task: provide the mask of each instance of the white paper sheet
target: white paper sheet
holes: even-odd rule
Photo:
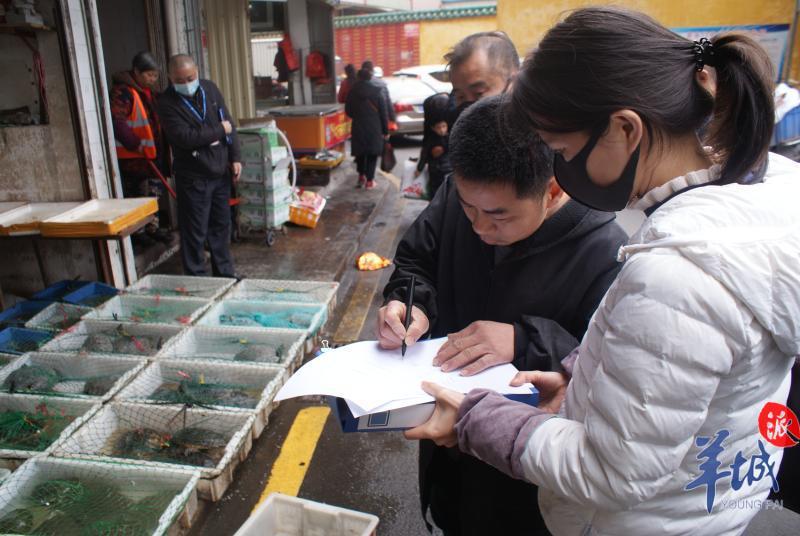
[[[335,349],[324,353],[299,369],[287,382],[275,397],[277,401],[308,395],[326,395],[339,397],[347,400],[355,418],[365,414],[400,408],[434,400],[421,389],[421,382],[427,380],[464,393],[476,388],[488,388],[504,394],[529,394],[531,386],[510,387],[509,383],[517,372],[517,368],[510,364],[493,367],[477,375],[469,377],[461,376],[458,371],[446,373],[433,366],[432,362],[438,350],[447,339],[442,338],[421,342],[408,349],[404,358],[399,349],[392,351],[382,350],[376,341],[361,342]]]

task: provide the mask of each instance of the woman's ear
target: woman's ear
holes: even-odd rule
[[[628,109],[624,109],[612,113],[610,117],[609,130],[609,134],[614,141],[625,143],[626,151],[629,155],[633,153],[637,146],[641,143],[644,133],[644,126],[641,117],[634,111]]]

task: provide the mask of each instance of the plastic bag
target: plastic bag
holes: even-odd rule
[[[417,162],[411,159],[409,159],[404,162],[401,184],[401,192],[404,197],[415,199],[428,199],[428,185],[429,179],[427,166],[418,177],[415,177]]]
[[[388,141],[384,143],[384,147],[380,166],[381,170],[388,173],[396,166],[396,159],[393,147]]]

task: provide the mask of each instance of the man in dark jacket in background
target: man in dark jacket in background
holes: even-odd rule
[[[165,176],[169,176],[168,151],[162,132],[156,104],[157,100],[156,90],[160,72],[156,60],[149,52],[141,51],[133,57],[131,70],[113,74],[110,100],[118,163],[125,198],[152,196],[159,197],[160,210],[157,221],[147,226],[144,232],[133,234],[132,239],[135,246],[148,246],[155,240],[170,244],[173,238],[167,228],[166,200],[162,198],[164,189],[152,168],[151,163]],[[165,227],[159,229],[159,222]]]
[[[223,97],[214,82],[199,79],[197,66],[190,55],[175,55],[169,61],[169,76],[172,83],[159,100],[159,111],[164,132],[173,151],[173,166],[176,179],[181,252],[184,270],[187,275],[208,276],[205,260],[204,243],[208,243],[211,255],[212,275],[235,278],[234,266],[230,251],[230,229],[231,223],[229,202],[232,181],[237,182],[241,172],[239,141]]]
[[[463,112],[450,137],[450,161],[454,171],[400,242],[394,259],[396,269],[384,291],[386,305],[379,311],[378,328],[383,348],[398,348],[404,339],[411,345],[428,332],[433,337],[449,336],[433,362],[446,370],[471,375],[496,364],[512,363],[521,370],[560,370],[560,360],[579,344],[591,317],[620,268],[615,255],[628,238],[609,213],[596,212],[566,197],[552,176],[552,153],[544,143],[528,134],[511,131],[502,118],[500,96],[482,99]],[[420,493],[424,516],[429,505],[434,522],[448,535],[548,534],[537,508],[537,487],[507,476],[472,456],[423,441],[420,450]],[[411,325],[407,334],[403,326],[406,297],[406,279],[411,275],[417,276]]]
[[[371,83],[372,73],[366,69],[362,69],[357,73],[358,80],[349,92],[345,106],[345,112],[352,119],[351,138],[351,153],[356,159],[356,165],[359,176],[356,187],[370,189],[375,188],[375,173],[378,159],[383,150],[384,142],[388,135],[388,120],[385,108],[385,101],[380,88]]]
[[[379,88],[383,97],[387,117],[390,124],[396,122],[396,112],[393,105],[387,84],[381,77],[376,75],[376,70],[374,64],[371,60],[367,60],[362,63],[361,69],[369,71],[371,76],[370,80],[371,84]]]

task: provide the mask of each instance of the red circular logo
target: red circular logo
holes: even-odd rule
[[[796,445],[800,442],[800,424],[797,417],[793,411],[785,405],[774,402],[767,402],[760,412],[758,422],[759,426],[759,430],[763,438],[771,444],[780,448],[792,447]]]

